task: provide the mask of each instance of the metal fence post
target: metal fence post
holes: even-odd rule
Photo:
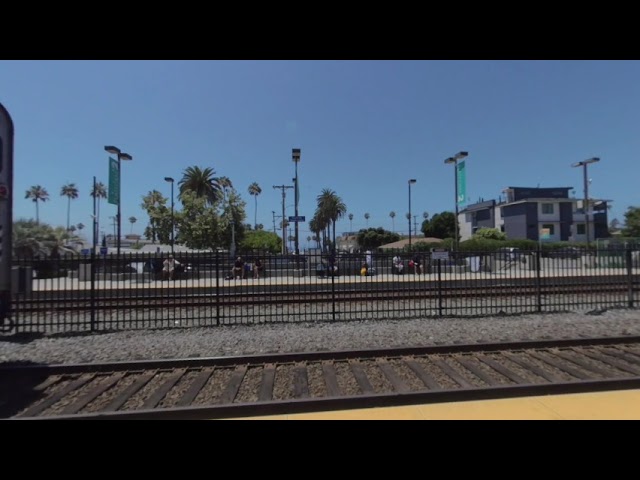
[[[216,267],[215,266],[216,278],[216,285],[215,289],[216,299],[216,325],[219,326],[220,324],[220,302],[219,279],[219,253],[216,249],[215,259]]]
[[[438,296],[438,314],[441,318],[443,315],[443,308],[442,301],[443,303],[442,293],[442,289],[441,266],[441,259],[437,259],[437,274]]]
[[[537,304],[537,312],[542,312],[542,304],[541,281],[541,253],[540,248],[538,248],[535,255],[536,261],[536,282]]]
[[[334,260],[333,265],[329,264],[329,268],[332,270],[328,273],[331,274],[332,286],[332,321],[335,322],[336,320],[336,309],[335,288],[335,272],[333,269],[335,264],[336,266],[337,264],[337,260]]]
[[[96,326],[96,311],[95,284],[95,276],[96,272],[95,257],[95,245],[91,252],[90,262],[91,274],[90,296],[91,302],[91,309],[90,330],[95,332]]]
[[[632,251],[629,245],[626,250],[626,265],[627,269],[628,289],[628,307],[633,309],[634,303],[633,280],[632,263]]]

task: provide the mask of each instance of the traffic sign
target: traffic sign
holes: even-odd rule
[[[100,250],[100,254],[102,255],[106,255],[108,251],[108,247],[101,247]]]
[[[81,252],[82,255],[89,255],[90,253],[90,249],[82,249]]]
[[[288,219],[289,222],[304,222],[306,221],[305,216],[289,216]]]

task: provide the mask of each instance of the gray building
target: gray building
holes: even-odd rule
[[[528,239],[538,241],[542,231],[548,233],[548,241],[571,241],[582,242],[586,241],[587,223],[585,218],[584,201],[569,196],[570,187],[544,188],[508,187],[502,192],[506,195],[498,200],[482,201],[468,206],[459,213],[459,220],[461,240],[469,239],[479,228],[496,228],[507,234],[508,239]],[[607,215],[607,205],[610,200],[590,199],[591,211],[588,216],[588,226],[591,240],[609,237]]]

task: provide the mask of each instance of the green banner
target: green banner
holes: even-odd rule
[[[118,205],[120,196],[119,197],[120,189],[120,181],[118,167],[118,160],[109,157],[109,176],[108,199],[108,203]]]
[[[458,205],[466,203],[466,172],[465,163],[466,162],[462,161],[457,164],[457,174],[458,194],[457,201]]]

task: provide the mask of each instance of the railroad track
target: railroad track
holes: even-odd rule
[[[535,395],[640,388],[640,337],[585,339],[443,346],[342,352],[325,352],[197,359],[46,366],[9,366],[0,368],[0,415],[4,418],[27,419],[79,419],[226,418],[287,413]]]
[[[445,287],[423,287],[388,289],[379,288],[339,290],[334,292],[325,289],[313,290],[301,290],[294,293],[274,291],[252,291],[224,293],[220,295],[213,293],[203,293],[185,294],[182,289],[175,292],[167,291],[163,294],[151,293],[143,296],[119,295],[112,297],[99,295],[94,299],[97,308],[132,309],[144,309],[169,305],[174,306],[178,300],[183,307],[207,307],[217,303],[223,306],[268,305],[273,304],[326,303],[335,300],[340,302],[385,301],[421,299],[494,298],[517,296],[587,294],[629,294],[629,286],[625,284],[588,284],[572,283],[568,284],[538,286],[534,285],[497,285],[486,287],[451,286]],[[47,299],[20,299],[19,304],[15,303],[14,309],[23,313],[46,312],[54,310],[61,311],[79,311],[94,308],[90,298],[63,297]],[[631,293],[640,291],[640,287],[634,287]]]

